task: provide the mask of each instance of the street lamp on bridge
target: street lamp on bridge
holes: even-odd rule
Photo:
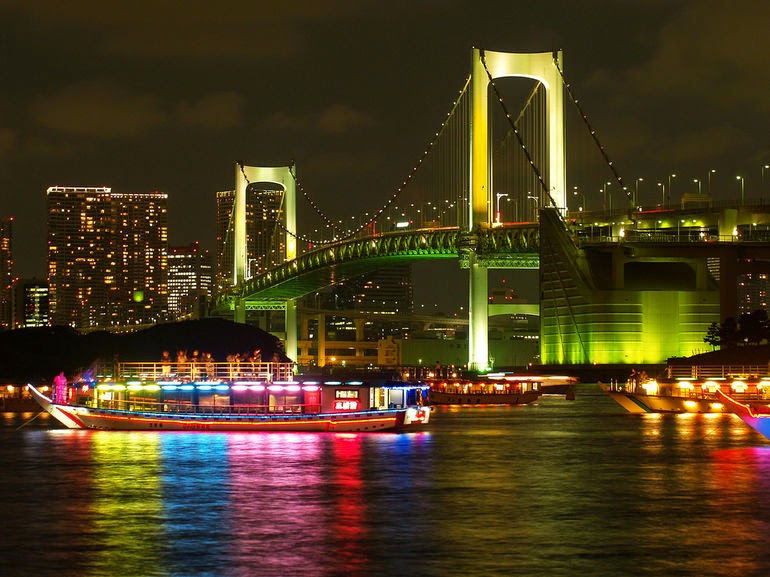
[[[602,192],[603,204],[602,209],[605,213],[607,210],[607,187],[611,186],[612,182],[608,181],[605,181],[603,185],[601,190]],[[611,196],[610,198],[610,206],[611,204]]]
[[[698,194],[700,195],[702,190],[701,188],[701,184],[702,184],[700,179],[695,178],[694,180],[693,178],[693,182],[697,184],[698,188]]]
[[[770,170],[770,164],[764,164],[761,168],[761,196],[763,204],[764,204],[765,191],[766,191],[765,182],[765,173],[769,168]]]
[[[665,184],[658,181],[657,185],[662,191],[662,196],[661,207],[663,208],[665,207],[666,189]]]
[[[666,205],[670,205],[670,203],[672,192],[672,178],[676,178],[677,174],[673,173],[668,176],[668,202],[663,204],[665,209]]]
[[[740,181],[741,199],[741,206],[745,205],[744,204],[745,192],[745,181],[744,177],[740,176],[736,176],[736,180]]]
[[[639,183],[644,181],[644,177],[637,177],[635,180],[635,190],[633,202],[634,206],[634,210],[636,210],[639,205],[638,203],[639,187]]]
[[[710,169],[708,172],[707,176],[708,182],[708,194],[710,198],[712,195],[711,182],[712,178],[712,174],[713,174],[717,173],[715,169]],[[712,199],[713,201],[713,196]]]
[[[495,223],[501,223],[500,200],[503,197],[507,197],[510,195],[507,193],[496,193],[496,204]]]
[[[535,218],[536,222],[538,220],[537,216],[539,209],[539,201],[540,199],[536,196],[528,195],[527,198],[535,201],[534,206],[535,204]]]
[[[579,187],[577,186],[573,186],[573,196],[577,196],[581,197],[582,202],[579,204],[578,208],[578,212],[582,212],[585,208],[585,193],[580,193],[579,191]]]

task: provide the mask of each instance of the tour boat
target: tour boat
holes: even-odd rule
[[[770,392],[770,379],[727,378],[715,377],[701,380],[676,380],[672,382],[659,382],[654,379],[648,379],[639,383],[629,382],[622,384],[617,383],[609,384],[599,383],[600,387],[614,400],[629,412],[634,413],[727,413],[732,412],[718,393],[726,389],[730,390],[733,397],[745,400],[762,399],[766,392]]]
[[[770,404],[757,402],[743,402],[720,390],[716,394],[728,408],[752,428],[770,440]]]
[[[41,407],[69,429],[174,431],[179,430],[222,431],[265,431],[354,432],[416,429],[429,422],[431,408],[426,405],[428,387],[425,383],[377,378],[363,380],[295,378],[291,371],[292,363],[211,363],[207,366],[191,367],[186,364],[173,372],[159,363],[120,363],[115,372],[116,378],[103,378],[67,383],[63,376],[57,377],[50,397],[30,384],[28,389]],[[194,375],[205,378],[193,380]]]
[[[550,377],[537,375],[518,375],[507,373],[487,373],[475,379],[464,379],[460,378],[438,379],[429,376],[428,381],[430,385],[429,399],[430,405],[465,405],[498,404],[523,405],[535,402],[544,392],[544,383],[554,383]],[[561,379],[572,379],[566,376]],[[570,381],[573,386],[575,381]]]

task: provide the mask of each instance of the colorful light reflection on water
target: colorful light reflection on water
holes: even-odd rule
[[[0,554],[3,577],[30,576],[330,576],[344,575],[505,576],[643,575],[741,576],[770,574],[766,537],[770,531],[770,444],[731,415],[629,415],[594,389],[583,389],[574,403],[552,397],[526,407],[441,408],[429,432],[409,434],[252,434],[83,432],[28,427],[16,432],[20,418],[0,429],[0,512]]]

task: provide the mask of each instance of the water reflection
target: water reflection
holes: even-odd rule
[[[9,427],[0,431],[1,485],[0,557],[3,577],[32,576],[286,576],[386,575],[459,576],[689,575],[740,576],[768,574],[770,563],[764,542],[770,517],[770,446],[737,418],[727,415],[629,415],[602,394],[581,390],[573,403],[553,398],[524,407],[439,408],[430,432],[407,434],[310,434],[108,433]]]
[[[84,436],[82,440],[90,442],[91,474],[82,481],[91,485],[91,501],[85,505],[91,510],[91,523],[87,530],[91,551],[88,556],[89,574],[96,577],[121,573],[138,575],[142,574],[163,575],[161,558],[163,538],[163,497],[161,489],[162,468],[160,458],[160,439],[157,435],[138,433],[93,432]],[[64,437],[77,436],[65,432]]]

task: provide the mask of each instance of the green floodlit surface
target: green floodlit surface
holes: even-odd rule
[[[595,303],[574,308],[575,323],[567,323],[563,317],[554,321],[552,311],[544,312],[541,347],[542,361],[547,364],[638,364],[663,362],[669,357],[690,355],[705,350],[703,339],[710,323],[719,318],[718,292],[714,291],[620,291],[614,292],[604,291]],[[636,314],[629,312],[629,306],[636,310]]]

